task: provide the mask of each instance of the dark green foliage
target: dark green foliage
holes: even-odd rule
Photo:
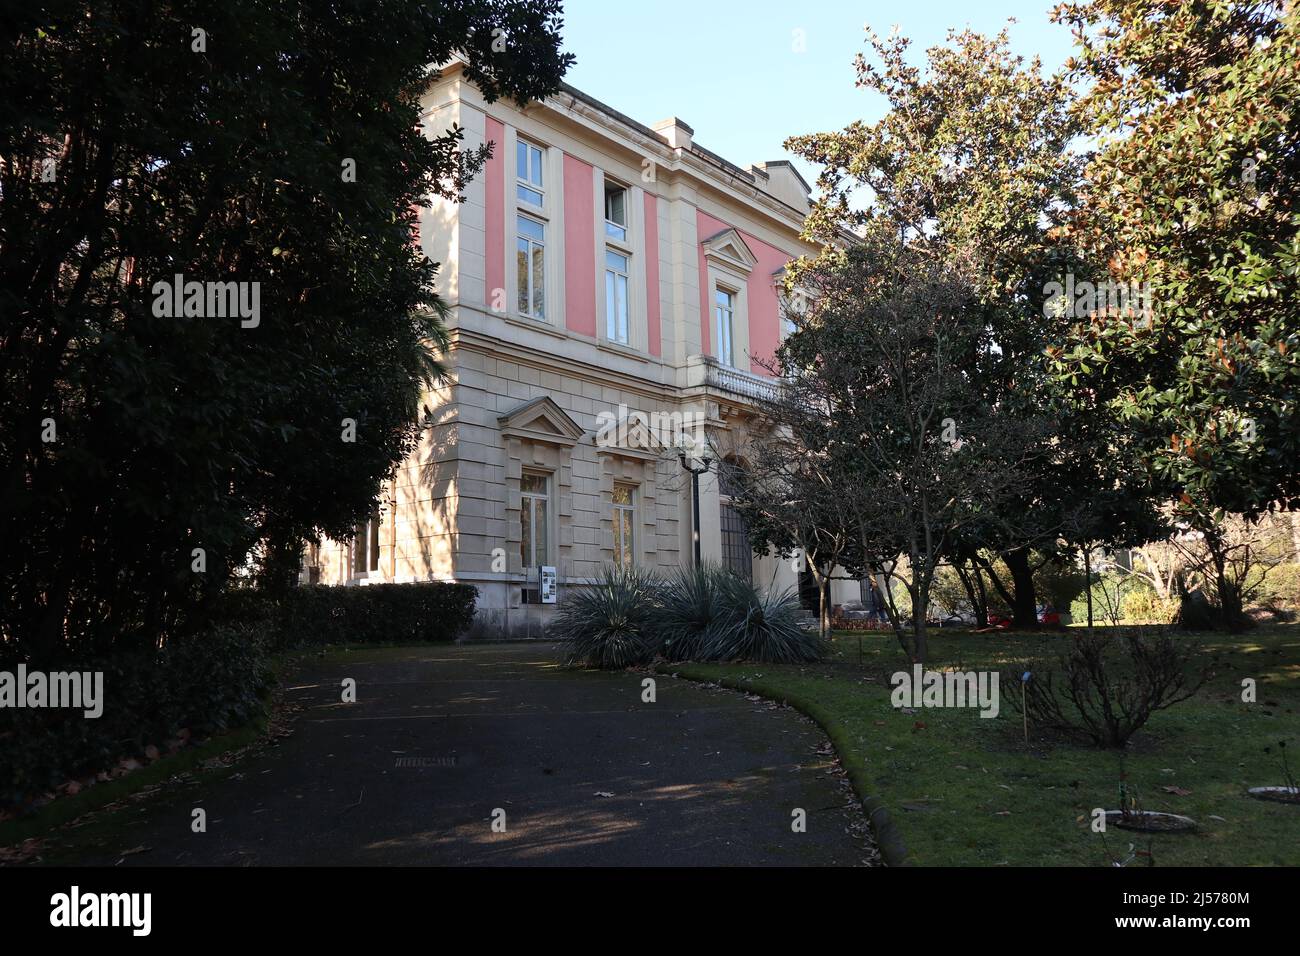
[[[473,585],[436,583],[386,584],[358,587],[299,587],[272,594],[253,589],[234,589],[223,597],[217,608],[218,619],[225,622],[237,621],[258,627],[276,649],[313,645],[351,645],[373,643],[432,643],[453,641],[472,622],[478,590]]]
[[[681,661],[697,659],[710,632],[722,615],[722,610],[719,580],[726,572],[716,566],[700,565],[681,569],[667,581],[661,593],[657,624],[663,647],[663,655],[667,660]]]
[[[58,670],[103,671],[103,711],[100,717],[88,720],[80,710],[0,708],[0,807],[21,805],[70,779],[110,769],[125,757],[139,757],[147,745],[161,747],[181,729],[197,738],[239,727],[260,716],[271,680],[265,644],[247,627],[231,625],[196,633],[157,652],[127,652],[103,659],[61,664]]]
[[[429,67],[462,50],[484,95],[530,99],[555,90],[569,58],[559,53],[559,5],[553,0],[305,0],[159,4],[119,0],[14,7],[0,25],[0,542],[0,635],[32,660],[82,659],[155,646],[184,631],[190,608],[220,592],[249,555],[280,570],[301,541],[325,533],[341,539],[374,507],[381,483],[419,438],[420,401],[445,338],[433,264],[412,239],[422,209],[435,196],[453,201],[486,159],[486,149],[465,149],[461,130],[420,124]],[[156,285],[179,274],[187,281],[260,283],[260,321],[155,315]],[[194,548],[205,550],[206,571],[192,569]],[[342,441],[343,419],[355,421],[355,441]],[[43,441],[48,419],[58,437]]]
[[[1178,624],[1184,629],[1190,631],[1201,631],[1213,629],[1220,619],[1219,613],[1209,601],[1203,591],[1197,590],[1186,594],[1181,597],[1178,615]]]
[[[259,715],[271,680],[267,656],[283,649],[334,644],[451,642],[472,620],[477,592],[472,585],[432,583],[424,584],[294,588],[274,595],[255,589],[233,589],[216,604],[217,624],[170,643],[160,652],[132,650],[82,662],[63,661],[52,670],[104,671],[103,716],[89,720],[76,710],[0,708],[0,807],[24,802],[72,778],[112,768],[123,757],[138,757],[149,743],[160,747],[184,727],[197,737],[240,727]],[[2,667],[12,671],[17,663],[9,657]]]
[[[596,585],[580,590],[566,601],[548,633],[566,644],[568,663],[607,668],[618,668],[647,663],[657,655],[671,661],[762,661],[792,663],[821,660],[826,648],[818,634],[799,625],[799,601],[790,593],[763,595],[754,585],[716,566],[683,569],[665,583],[644,571],[608,568]]]
[[[1202,535],[1201,546],[1209,552],[1219,624],[1233,630],[1249,626],[1238,581],[1233,580],[1230,516],[1300,509],[1300,285],[1300,92],[1300,20],[1291,4],[1209,1],[1173,6],[1146,0],[1090,0],[1057,6],[1053,18],[1074,28],[1077,48],[1069,76],[1085,91],[1075,108],[1088,137],[1102,145],[1091,155],[1084,187],[1067,234],[1117,282],[1139,284],[1148,303],[1138,314],[1114,315],[1108,309],[1077,317],[1053,354],[1052,373],[1120,424],[1158,490],[1174,501],[1173,520]]]
[[[825,643],[817,632],[803,627],[799,622],[800,605],[794,592],[762,593],[750,582],[735,575],[723,573],[716,576],[717,601],[721,612],[711,625],[704,637],[694,659],[702,661],[759,661],[777,663],[802,663],[820,660],[826,653]]]
[[[548,629],[548,636],[565,644],[567,663],[602,668],[621,668],[646,663],[654,657],[660,642],[655,626],[658,607],[658,582],[648,573],[635,569],[607,567],[596,585],[578,590],[563,603]]]

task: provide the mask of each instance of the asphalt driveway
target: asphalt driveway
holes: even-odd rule
[[[655,703],[643,702],[643,674],[575,672],[558,667],[556,649],[545,644],[500,644],[363,650],[314,659],[289,679],[285,698],[299,709],[292,735],[240,762],[231,773],[190,775],[143,802],[50,842],[56,861],[111,865],[382,865],[861,865],[873,856],[861,814],[820,729],[794,711],[731,692],[658,675]],[[207,832],[194,834],[190,826],[196,806],[207,811]],[[357,702],[341,702],[343,679],[356,680]],[[806,810],[806,832],[792,832],[794,810]]]

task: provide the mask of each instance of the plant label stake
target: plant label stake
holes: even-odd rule
[[[1028,743],[1027,694],[1027,684],[1031,677],[1031,671],[1025,671],[1022,675],[1021,681],[1022,685],[1022,706],[1023,728],[1024,739],[1027,747]]]

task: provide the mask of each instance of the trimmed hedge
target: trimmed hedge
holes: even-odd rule
[[[102,660],[65,661],[51,671],[103,671],[103,714],[96,719],[85,718],[80,710],[0,708],[0,808],[31,808],[48,792],[64,783],[114,769],[122,759],[141,757],[149,744],[162,749],[184,729],[195,739],[243,726],[264,715],[266,694],[271,685],[270,654],[297,647],[339,644],[444,642],[454,640],[472,621],[477,593],[473,586],[433,583],[356,587],[301,587],[274,596],[252,589],[234,589],[218,600],[210,626],[170,642],[161,652],[124,652]],[[12,670],[13,662],[0,662],[1,667]]]
[[[274,648],[287,648],[307,645],[451,642],[472,623],[478,590],[472,585],[435,582],[431,583],[387,584],[359,587],[306,586],[292,588],[274,596],[252,589],[234,589],[221,599],[215,614],[218,621],[244,623],[263,630]]]
[[[25,806],[62,783],[112,769],[124,758],[140,757],[149,744],[162,749],[184,729],[196,739],[242,726],[264,713],[264,696],[272,683],[266,644],[248,627],[230,625],[195,633],[156,652],[118,654],[106,659],[60,664],[51,671],[103,671],[102,715],[92,719],[73,709],[0,709],[0,807]]]

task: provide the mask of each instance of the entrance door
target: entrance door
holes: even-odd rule
[[[816,613],[820,613],[820,599],[816,579],[805,557],[799,576],[798,587],[800,604],[803,609]]]

